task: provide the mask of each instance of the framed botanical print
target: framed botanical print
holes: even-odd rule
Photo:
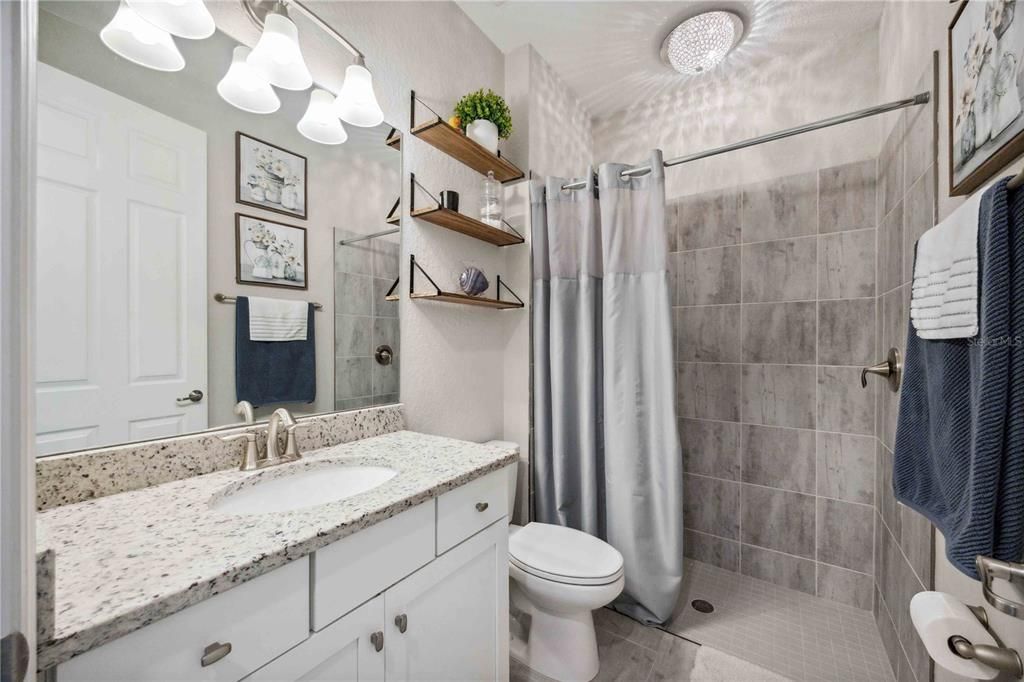
[[[306,220],[307,216],[307,158],[241,132],[236,132],[236,202]]]
[[[307,272],[307,252],[306,229],[302,227],[292,226],[236,212],[236,282],[242,284],[302,289],[308,289]]]
[[[1024,16],[1016,18],[1016,0],[963,0],[948,30],[949,50],[949,187],[951,196],[969,194],[987,181],[999,170],[1024,152],[1024,74],[1022,70],[1024,51]]]

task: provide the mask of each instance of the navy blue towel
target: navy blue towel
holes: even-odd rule
[[[898,500],[925,515],[945,535],[948,560],[965,574],[976,579],[975,556],[980,555],[1018,562],[1024,554],[1024,191],[1007,191],[1005,178],[984,193],[979,211],[980,327],[977,338],[945,340],[921,340],[909,325],[895,446],[893,485]]]
[[[314,335],[314,309],[310,303],[307,315],[307,339],[303,341],[281,341],[277,342],[251,341],[249,331],[249,301],[247,297],[238,296],[236,302],[235,356],[235,369],[236,397],[238,401],[247,400],[255,406],[263,406],[282,403],[310,403],[315,400],[316,390],[315,348]]]

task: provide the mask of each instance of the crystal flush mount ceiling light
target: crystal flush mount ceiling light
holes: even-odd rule
[[[678,72],[687,75],[698,75],[709,71],[719,64],[738,43],[743,36],[744,26],[743,20],[737,14],[727,11],[711,11],[696,15],[682,22],[668,34],[663,43],[661,51],[662,59]]]

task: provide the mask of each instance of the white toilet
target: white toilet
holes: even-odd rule
[[[599,660],[592,611],[611,602],[622,592],[624,585],[623,557],[615,548],[600,539],[574,529],[548,524],[532,522],[523,526],[509,525],[509,552],[510,598],[513,609],[529,616],[528,636],[521,638],[513,635],[510,650],[513,657],[533,670],[560,682],[590,681],[599,672]],[[514,508],[516,477],[510,476],[510,509]]]

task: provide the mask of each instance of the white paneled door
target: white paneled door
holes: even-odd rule
[[[38,73],[38,142],[36,316],[37,455],[166,436],[203,429],[207,427],[206,260],[206,133],[40,62]],[[195,390],[205,395],[197,401],[186,399]]]

